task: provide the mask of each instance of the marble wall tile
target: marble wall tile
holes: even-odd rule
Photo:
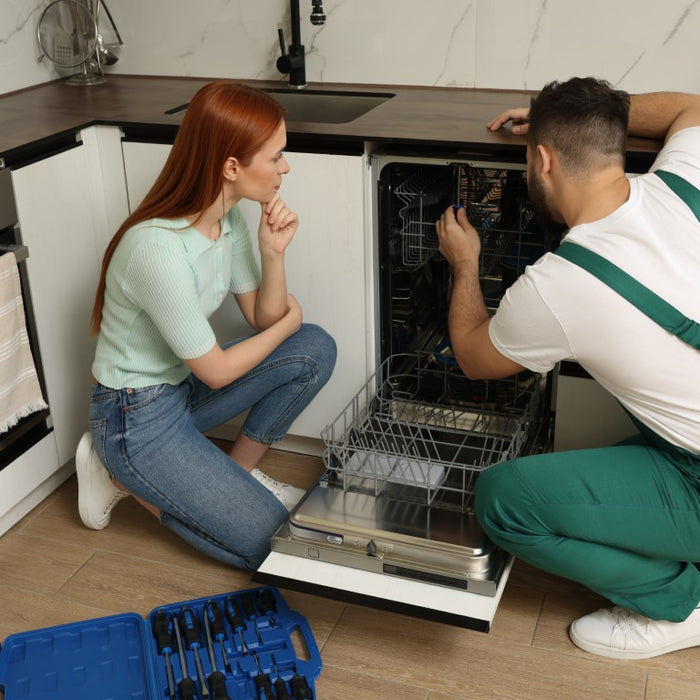
[[[48,0],[36,3],[25,0],[0,0],[0,93],[5,93],[50,80],[54,79],[56,75],[49,62],[45,59],[38,63],[37,59],[41,53],[36,36],[36,30],[39,18]]]
[[[302,39],[307,51],[307,80],[327,82],[539,89],[546,81],[578,75],[597,75],[628,91],[677,90],[700,92],[700,0],[475,0],[324,0],[325,26],[310,25],[311,0],[301,0]],[[106,71],[119,73],[272,79],[284,79],[274,65],[279,52],[277,26],[283,25],[289,42],[289,1],[278,0],[106,0],[126,44],[118,50],[120,61]],[[52,79],[59,75],[45,61],[37,65],[36,22],[46,0],[34,4],[23,0],[0,0],[0,93]]]
[[[695,37],[700,36],[700,2],[696,0],[614,0],[590,0],[584,3],[573,0],[481,0],[479,5],[477,35],[478,53],[475,83],[482,87],[539,89],[544,83],[554,79],[564,80],[575,75],[592,75],[606,79],[618,87],[633,92],[660,90],[684,90],[700,92],[700,52]]]
[[[307,79],[334,82],[380,83],[470,87],[474,85],[475,63],[475,37],[478,1],[433,0],[429,3],[407,2],[403,0],[325,0],[327,23],[314,35],[307,67]]]

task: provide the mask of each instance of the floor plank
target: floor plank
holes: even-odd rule
[[[700,696],[700,647],[644,661],[622,662],[586,654],[572,645],[567,632],[570,621],[608,603],[579,585],[516,562],[489,634],[485,634],[283,589],[279,590],[291,608],[307,617],[323,661],[316,700],[338,700],[351,697],[385,700],[529,700],[619,699],[630,700],[689,700]],[[99,533],[83,528],[77,513],[77,486],[74,476],[0,539],[0,642],[13,633],[126,612],[146,615],[156,606],[255,587],[250,574],[206,558],[163,527],[131,498],[118,504],[109,527]],[[322,469],[321,459],[272,450],[261,467],[273,477],[303,486],[311,485]]]
[[[438,697],[481,698],[491,697],[516,699],[589,697],[602,698],[644,698],[646,671],[619,664],[614,667],[567,654],[560,654],[492,634],[488,635],[429,622],[418,622],[390,613],[379,613],[358,607],[347,607],[324,650],[324,659],[333,666],[356,670],[431,691]],[[607,670],[601,678],[601,669]]]

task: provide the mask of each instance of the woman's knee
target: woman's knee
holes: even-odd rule
[[[315,324],[310,324],[304,323],[299,331],[300,337],[304,344],[304,352],[307,356],[315,361],[319,368],[319,374],[326,381],[332,372],[336,362],[337,354],[337,347],[334,338],[326,331],[321,327]]]

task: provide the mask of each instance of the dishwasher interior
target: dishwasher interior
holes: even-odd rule
[[[273,551],[494,597],[510,558],[486,539],[473,513],[474,485],[479,473],[493,464],[520,455],[551,449],[551,378],[526,371],[508,379],[481,381],[467,380],[452,355],[447,319],[452,278],[449,265],[439,252],[435,222],[449,205],[462,204],[481,238],[480,281],[488,309],[492,314],[508,286],[549,248],[548,237],[537,224],[527,197],[524,165],[495,163],[384,158],[377,170],[378,228],[377,232],[378,306],[378,365],[374,374],[323,432],[325,473],[273,538]]]

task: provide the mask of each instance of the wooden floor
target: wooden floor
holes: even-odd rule
[[[542,573],[516,562],[490,633],[486,634],[347,604],[281,589],[287,603],[307,617],[321,652],[324,667],[316,685],[318,699],[451,700],[466,698],[565,700],[580,698],[670,700],[700,698],[700,647],[641,662],[624,662],[604,659],[581,652],[567,638],[569,621],[605,603],[579,586]],[[207,559],[174,536],[131,499],[124,500],[114,510],[111,525],[100,533],[83,528],[77,513],[77,486],[74,476],[0,539],[0,642],[12,633],[124,612],[136,612],[144,616],[159,605],[254,587],[250,574]],[[318,459],[274,450],[261,466],[273,476],[306,487],[322,468]]]

